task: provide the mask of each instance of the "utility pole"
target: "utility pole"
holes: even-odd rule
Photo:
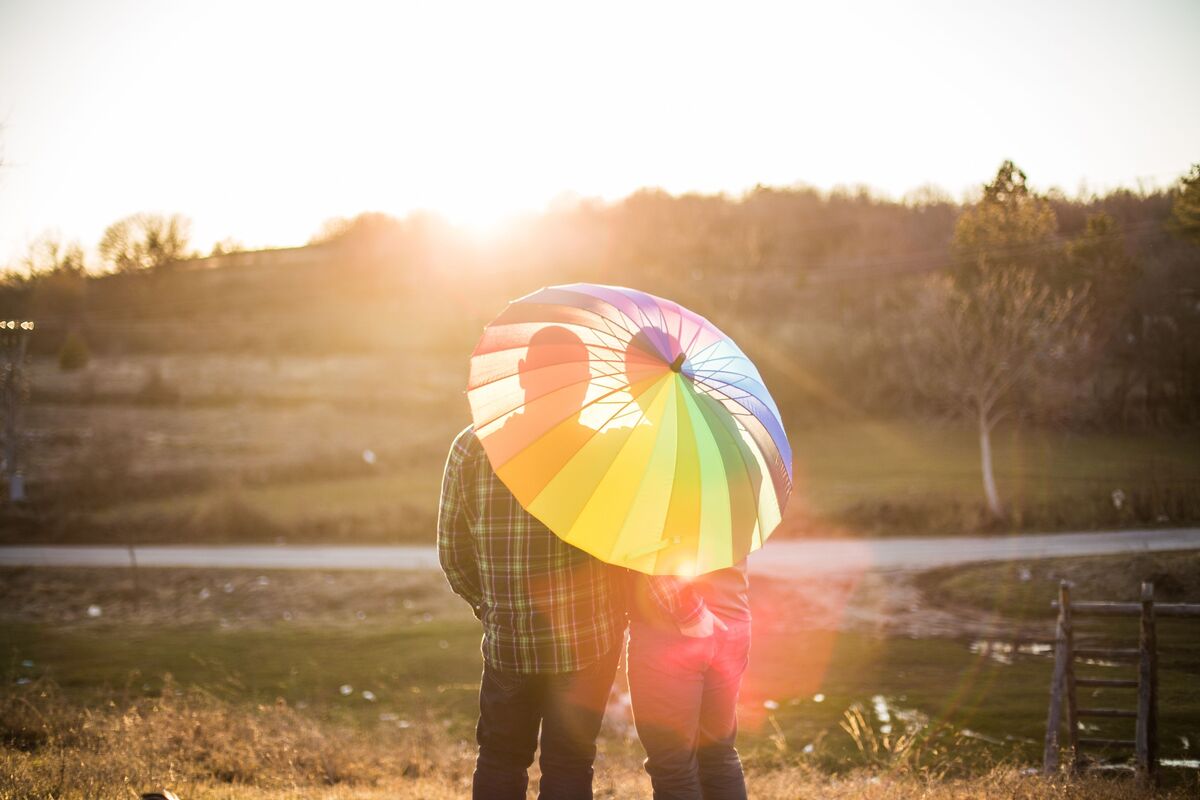
[[[24,370],[28,339],[34,328],[34,322],[26,320],[0,320],[0,412],[2,416],[4,445],[3,452],[4,469],[8,479],[8,492],[10,503],[25,501],[24,478],[20,465],[20,414],[27,392],[27,386]]]

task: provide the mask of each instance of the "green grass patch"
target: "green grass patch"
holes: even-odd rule
[[[0,635],[0,645],[20,673],[35,673],[54,681],[65,693],[85,703],[122,689],[132,696],[156,696],[168,680],[187,687],[196,687],[226,700],[252,704],[276,702],[277,697],[320,718],[348,720],[360,725],[375,725],[389,714],[405,720],[448,720],[463,734],[473,719],[480,670],[477,626],[462,619],[418,625],[354,628],[297,628],[281,625],[263,630],[231,630],[151,628],[136,630],[57,630],[25,625],[6,625]],[[33,661],[33,668],[19,668],[22,661]]]
[[[991,611],[1013,619],[1039,619],[1051,615],[1050,602],[1057,597],[1060,581],[1069,581],[1074,600],[1137,601],[1140,597],[1140,586],[1143,581],[1154,582],[1156,598],[1164,602],[1200,602],[1200,552],[1168,552],[1073,558],[993,562],[931,570],[918,576],[918,586],[933,604],[947,608],[969,608]]]
[[[222,488],[120,504],[82,516],[77,523],[104,539],[120,541],[120,536],[138,543],[174,542],[223,543],[278,541],[303,542],[368,542],[377,543],[420,542],[433,543],[436,520],[437,486],[428,475],[416,476],[407,470],[360,476],[297,481],[233,488]]]
[[[859,535],[959,534],[993,528],[984,511],[977,433],[968,427],[922,425],[906,422],[867,421],[790,431],[796,465],[796,486],[788,526],[815,529],[832,524]],[[999,490],[1010,516],[1002,528],[1026,530],[1092,529],[1130,525],[1182,524],[1200,517],[1200,434],[1132,434],[1080,433],[1012,427],[994,433],[994,465]]]
[[[210,491],[157,499],[132,502],[94,513],[93,519],[102,524],[141,520],[175,514],[192,517],[210,513],[223,502],[239,502],[253,513],[264,515],[277,525],[295,525],[323,517],[342,517],[365,516],[389,511],[419,498],[411,497],[412,476],[396,473],[339,478]]]

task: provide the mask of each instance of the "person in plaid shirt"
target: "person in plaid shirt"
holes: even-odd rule
[[[615,569],[561,540],[523,508],[494,472],[472,426],[457,435],[446,463],[439,520],[439,557],[451,588],[468,602],[484,627],[482,650],[486,664],[500,671],[523,674],[568,673],[593,665],[623,641],[625,625],[622,589]]]
[[[472,797],[499,800],[526,797],[529,767],[540,742],[541,798],[590,798],[596,742],[626,631],[627,570],[607,565],[557,537],[546,526],[526,512],[495,473],[471,425],[456,436],[444,469],[438,523],[439,560],[452,589],[467,601],[483,626],[482,654],[484,659],[477,738],[478,750]],[[547,327],[534,335],[519,370],[522,388],[531,399],[562,386],[573,386],[578,394],[571,407],[583,406],[590,378],[587,348],[576,335],[561,327]],[[663,576],[639,582],[659,616],[692,635],[712,627],[712,616],[688,582]],[[517,412],[494,435],[523,439],[522,427],[532,422]],[[539,370],[553,365],[560,369],[552,384],[540,386]],[[599,433],[575,419],[579,444]],[[561,370],[575,365],[579,374],[563,379]]]
[[[494,472],[472,426],[454,440],[444,474],[438,532],[440,562],[453,590],[467,601],[483,625],[482,648],[484,665],[479,698],[480,713],[476,734],[478,749],[472,796],[477,800],[525,799],[530,767],[540,740],[541,798],[590,798],[596,738],[623,645],[626,624],[621,571],[564,542],[522,508]]]
[[[473,781],[474,799],[502,800],[526,797],[529,769],[540,740],[541,798],[591,798],[595,743],[622,648],[626,626],[623,573],[561,540],[524,509],[494,472],[473,427],[459,433],[449,453],[443,479],[437,538],[441,565],[453,590],[468,602],[483,625],[483,674],[480,690],[480,715],[477,727],[478,756]],[[574,408],[582,408],[589,380],[588,349],[576,335],[562,327],[549,327],[535,334],[519,367],[520,382],[529,399],[565,384],[575,387]],[[518,412],[495,435],[521,437],[530,420]],[[557,366],[560,374],[552,386],[546,384],[544,367]],[[579,423],[580,444],[596,431]],[[578,374],[563,381],[560,371],[574,368]]]

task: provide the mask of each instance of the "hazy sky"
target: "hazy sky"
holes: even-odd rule
[[[1200,1],[1042,2],[600,3],[307,3],[0,0],[0,263],[19,257],[30,239],[50,227],[93,248],[107,223],[136,211],[182,212],[192,218],[198,246],[229,235],[251,246],[302,244],[328,217],[370,210],[434,209],[461,223],[487,225],[524,210],[539,210],[564,192],[615,199],[640,186],[737,193],[757,183],[868,184],[895,196],[930,182],[956,195],[990,177],[1002,158],[1013,157],[1038,187],[1166,185],[1200,158]]]

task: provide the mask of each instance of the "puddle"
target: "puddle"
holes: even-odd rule
[[[928,715],[914,708],[907,708],[896,705],[896,699],[904,700],[904,696],[889,698],[879,693],[871,697],[871,705],[874,718],[879,724],[879,732],[886,735],[894,731],[894,721],[898,721],[902,725],[904,734],[911,734],[925,727],[929,720]]]
[[[892,729],[890,711],[886,699],[881,695],[875,695],[872,699],[873,710],[876,717],[880,724],[880,731],[885,734],[891,733]]]
[[[1124,663],[1101,659],[1085,658],[1083,659],[1076,659],[1076,664],[1080,664],[1110,668],[1129,667],[1129,663]]]
[[[1158,764],[1163,767],[1200,770],[1200,759],[1182,759],[1160,758]],[[1135,767],[1129,763],[1101,763],[1089,765],[1089,769],[1113,771],[1134,771]]]
[[[960,735],[966,738],[974,739],[996,745],[1003,745],[1005,741],[963,727],[959,732]]]
[[[971,653],[985,656],[998,663],[1009,665],[1013,663],[1014,658],[1019,655],[1024,656],[1047,657],[1053,654],[1054,647],[1052,643],[1038,642],[1020,642],[986,639],[975,639],[969,643],[968,648]]]

